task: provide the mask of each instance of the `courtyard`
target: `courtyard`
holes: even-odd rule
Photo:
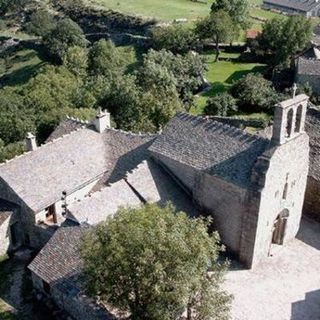
[[[311,220],[303,218],[297,238],[279,250],[279,249],[262,264],[254,270],[245,270],[236,262],[232,262],[232,267],[226,276],[225,288],[234,295],[232,311],[232,320],[316,320],[320,319],[320,278],[319,274],[320,258],[320,224]]]

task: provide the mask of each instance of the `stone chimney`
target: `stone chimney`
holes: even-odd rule
[[[33,151],[37,149],[37,145],[36,138],[33,134],[29,132],[27,135],[26,140],[26,147],[27,151]]]
[[[110,113],[105,110],[103,111],[100,109],[93,123],[94,123],[95,127],[97,132],[101,133],[106,129],[111,127],[110,114]]]

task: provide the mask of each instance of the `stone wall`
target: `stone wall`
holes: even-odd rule
[[[312,88],[313,93],[317,95],[318,96],[320,96],[320,76],[318,75],[309,75],[297,74],[296,77],[296,82],[299,84],[304,84],[309,83],[309,84]]]
[[[10,244],[10,220],[11,216],[9,216],[0,226],[0,257],[6,254],[9,248]]]
[[[320,181],[317,180],[310,176],[308,176],[307,185],[305,196],[305,200],[303,209],[303,213],[307,216],[319,222],[320,222]]]
[[[98,305],[95,301],[84,294],[80,291],[75,288],[68,293],[61,291],[57,285],[50,286],[50,293],[49,295],[44,291],[42,279],[32,272],[32,277],[33,287],[38,291],[50,297],[57,306],[57,307],[71,315],[72,318],[78,320],[104,320],[113,319],[109,312],[103,307]]]
[[[276,146],[267,150],[259,161],[264,163],[267,167],[264,176],[262,172],[258,172],[262,178],[257,184],[258,189],[262,183],[263,187],[259,190],[260,198],[258,217],[256,219],[257,224],[256,233],[254,241],[254,250],[252,254],[252,267],[272,253],[273,246],[271,245],[272,241],[273,228],[274,222],[280,213],[286,208],[289,213],[284,238],[284,245],[295,237],[299,229],[301,217],[308,172],[309,158],[309,140],[307,134],[303,133],[280,146]],[[252,220],[257,213],[250,212]],[[255,193],[255,201],[259,196]],[[243,245],[249,247],[245,242]],[[251,257],[247,256],[247,260]],[[257,166],[260,166],[258,161]]]

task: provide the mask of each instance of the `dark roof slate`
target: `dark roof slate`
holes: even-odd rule
[[[300,75],[315,75],[320,76],[320,60],[318,60],[310,58],[299,57],[298,59],[297,66],[297,74]]]
[[[270,141],[257,136],[251,135],[246,133],[242,130],[202,117],[193,116],[185,113],[178,113],[169,123],[165,128],[163,132],[155,141],[151,146],[149,150],[167,157],[192,167],[220,177],[225,180],[244,186],[250,186],[250,181],[251,171],[257,158],[264,152]]]
[[[320,181],[320,111],[309,107],[307,114],[306,121],[306,131],[309,136],[310,142],[310,150],[309,171],[309,175],[318,181]]]
[[[320,3],[315,0],[264,0],[263,3],[265,4],[283,7],[291,9],[294,9],[299,11],[308,12],[320,5]]]

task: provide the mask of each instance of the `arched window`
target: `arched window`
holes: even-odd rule
[[[301,128],[302,112],[302,107],[300,104],[297,109],[296,117],[295,126],[295,132],[300,132]]]
[[[293,115],[293,111],[294,110],[290,109],[287,114],[287,121],[286,132],[286,136],[287,138],[291,137],[292,129]]]

